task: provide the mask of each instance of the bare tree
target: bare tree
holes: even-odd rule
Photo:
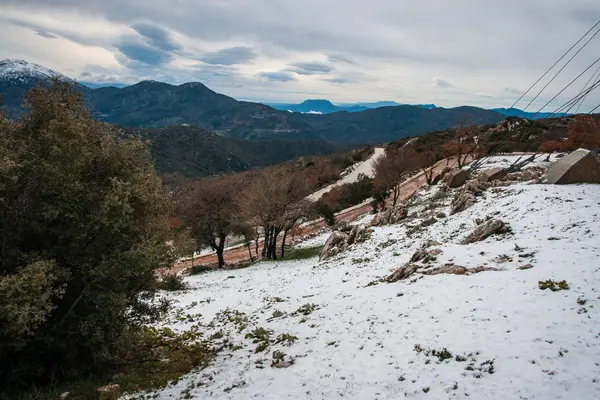
[[[400,196],[400,189],[401,185],[411,172],[419,168],[413,147],[407,146],[396,149],[387,148],[385,155],[376,160],[374,164],[374,168],[375,174],[374,183],[377,188],[391,191],[392,195],[392,206],[395,207]]]
[[[264,238],[262,257],[276,260],[278,239],[282,231],[286,237],[288,231],[298,222],[304,213],[304,198],[308,193],[307,187],[290,171],[284,167],[266,169],[253,178],[246,188],[240,195],[237,200],[241,218],[249,224],[262,227]],[[284,252],[285,244],[281,250]]]
[[[225,240],[235,229],[237,208],[234,198],[237,188],[237,179],[233,176],[223,178],[197,181],[191,184],[191,187],[182,203],[182,216],[187,226],[189,226],[191,235],[197,240],[198,244],[203,244],[208,246],[216,252],[220,268],[225,264],[224,255]]]

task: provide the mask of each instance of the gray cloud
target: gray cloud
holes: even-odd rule
[[[131,36],[125,36],[120,39],[120,42],[115,45],[116,47],[126,58],[118,57],[118,59],[122,64],[134,69],[140,64],[133,63],[129,63],[129,61],[133,61],[152,66],[157,66],[166,63],[171,59],[172,55],[159,48],[153,47],[138,38]]]
[[[321,80],[332,83],[345,84],[350,83],[354,83],[358,82],[358,80],[350,78],[346,78],[339,77],[335,78],[326,78]]]
[[[46,38],[51,39],[56,39],[57,37],[55,35],[43,30],[38,30],[40,29],[36,30],[36,35]]]
[[[142,36],[148,45],[152,46],[167,52],[178,50],[182,47],[174,41],[168,31],[159,26],[148,23],[139,23],[131,26],[136,32]]]
[[[516,95],[520,95],[524,92],[523,91],[515,88],[510,87],[506,87],[502,90],[505,92]]]
[[[245,64],[255,59],[257,55],[252,48],[240,46],[238,47],[225,48],[217,51],[203,54],[199,59],[201,61],[208,64],[225,65]]]
[[[265,79],[270,81],[281,82],[287,82],[296,80],[296,78],[290,73],[282,71],[276,71],[272,72],[262,72],[258,74],[258,76]]]
[[[453,88],[456,86],[448,80],[443,78],[438,77],[434,77],[433,80],[433,87],[438,88],[444,89],[449,88]]]
[[[349,57],[341,54],[328,54],[327,57],[329,62],[336,63],[356,64],[356,62]]]
[[[92,73],[88,71],[85,71],[81,73],[80,76],[83,77],[91,77],[92,75]]]
[[[288,71],[294,72],[301,75],[313,75],[326,74],[334,70],[334,68],[324,63],[320,62],[299,62],[290,64],[289,65]]]

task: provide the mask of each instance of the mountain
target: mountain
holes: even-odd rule
[[[158,128],[175,125],[190,124],[230,138],[258,140],[285,140],[294,142],[305,141],[320,143],[324,141],[338,145],[351,145],[389,142],[403,137],[422,134],[429,131],[446,129],[456,125],[467,116],[475,124],[494,123],[504,119],[504,115],[493,111],[472,107],[461,107],[450,109],[405,105],[375,108],[357,112],[335,112],[319,115],[278,110],[263,104],[240,101],[215,92],[198,82],[175,85],[153,81],[145,81],[124,88],[110,87],[91,89],[76,83],[76,87],[83,91],[92,111],[98,119],[120,126],[143,128]],[[1,83],[0,90],[9,109],[9,116],[16,116],[21,111],[20,102],[25,91],[36,83],[44,83],[53,78],[68,79],[60,74],[37,65],[19,61],[5,61],[0,68]],[[315,106],[330,112],[336,106],[327,100],[309,100],[303,103],[309,110]]]
[[[224,137],[210,132],[200,127],[189,125],[178,125],[161,128],[124,128],[126,134],[133,134],[149,140],[151,152],[157,168],[159,172],[168,174],[177,172],[188,178],[195,178],[209,176],[222,173],[247,171],[256,168],[280,163],[308,155],[329,155],[341,149],[324,141],[248,140]]]
[[[66,81],[74,83],[71,79],[55,71],[37,64],[31,63],[21,60],[4,59],[6,60],[0,60],[0,94],[2,103],[6,106],[6,110],[9,117],[15,117],[20,114],[21,110],[22,99],[25,93],[30,89],[40,83],[48,83],[55,79]]]
[[[108,87],[91,90],[87,97],[92,109],[101,120],[123,126],[142,127],[159,127],[182,124],[193,124],[225,136],[250,139],[279,137],[292,140],[319,139],[311,133],[309,126],[301,120],[293,119],[291,113],[279,111],[262,104],[237,101],[230,97],[215,92],[198,82],[187,83],[177,86],[155,81],[145,81],[123,88]]]
[[[432,131],[444,130],[459,125],[466,117],[474,125],[484,125],[497,123],[506,117],[496,112],[475,107],[465,106],[447,109],[441,108],[428,109],[418,106],[403,105],[401,106],[376,108],[357,113],[335,113],[324,115],[317,115],[301,114],[302,118],[309,124],[317,135],[334,143],[360,144],[365,143],[373,144],[387,142],[410,136],[420,135]]]
[[[326,114],[343,111],[352,112],[358,112],[367,110],[369,108],[359,105],[337,106],[331,103],[330,101],[322,99],[308,99],[299,104],[267,104],[270,106],[278,110],[314,114]]]
[[[511,116],[525,118],[533,120],[544,119],[551,117],[555,117],[554,118],[567,116],[572,114],[560,113],[556,114],[548,113],[538,113],[522,111],[522,110],[514,108],[495,108],[491,110],[502,114],[506,116]]]
[[[123,88],[131,85],[127,84],[115,82],[107,83],[98,83],[82,81],[81,80],[80,84],[87,87],[91,89],[96,89],[106,87],[110,87]]]

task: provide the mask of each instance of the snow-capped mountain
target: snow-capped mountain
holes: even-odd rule
[[[68,81],[72,81],[71,79],[55,71],[39,65],[22,60],[7,59],[3,60],[0,60],[0,84],[10,84],[11,86],[36,84],[41,81],[48,81],[52,79],[58,79]]]

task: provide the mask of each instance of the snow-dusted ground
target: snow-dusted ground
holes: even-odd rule
[[[207,336],[221,331],[239,349],[220,352],[213,365],[202,371],[190,373],[175,384],[150,395],[160,399],[192,398],[203,399],[398,399],[403,397],[418,399],[600,399],[600,185],[546,185],[521,183],[513,186],[488,189],[471,208],[407,235],[411,227],[420,224],[421,218],[408,223],[375,228],[370,239],[322,263],[315,258],[301,261],[259,263],[247,269],[213,272],[186,279],[193,288],[184,294],[169,295],[185,313],[202,313],[200,320]],[[411,255],[428,240],[438,241],[441,252],[432,266],[454,263],[470,268],[483,265],[502,269],[470,275],[417,275],[409,280],[389,284],[376,282],[410,260]],[[508,222],[513,232],[464,246],[458,243],[476,226],[475,219],[490,216]],[[290,346],[271,343],[265,351],[255,353],[256,344],[243,337],[257,326],[272,330],[271,338],[288,333],[299,339]],[[424,190],[412,203],[411,214],[423,211],[436,188]],[[537,281],[566,280],[571,289],[561,291],[539,290]],[[283,369],[270,367],[274,350],[283,351],[295,364]],[[164,325],[177,330],[189,329],[193,322],[178,322],[173,318]],[[453,356],[442,362],[427,351],[445,349]],[[294,312],[309,302],[317,308],[306,316]],[[242,312],[228,323],[220,311]],[[448,198],[436,212],[447,211]],[[323,243],[327,236],[321,235],[311,241]],[[523,270],[517,268],[530,263],[534,268]],[[416,352],[416,344],[426,350]],[[284,314],[274,318],[275,310]]]
[[[323,188],[307,197],[310,201],[316,201],[321,198],[323,194],[327,193],[335,187],[340,186],[344,184],[356,182],[361,174],[365,175],[369,177],[373,177],[374,173],[373,169],[375,161],[385,154],[385,149],[376,147],[373,154],[366,160],[360,163],[355,164],[349,168],[350,172],[346,174],[339,180],[333,184],[326,186],[328,187]]]

